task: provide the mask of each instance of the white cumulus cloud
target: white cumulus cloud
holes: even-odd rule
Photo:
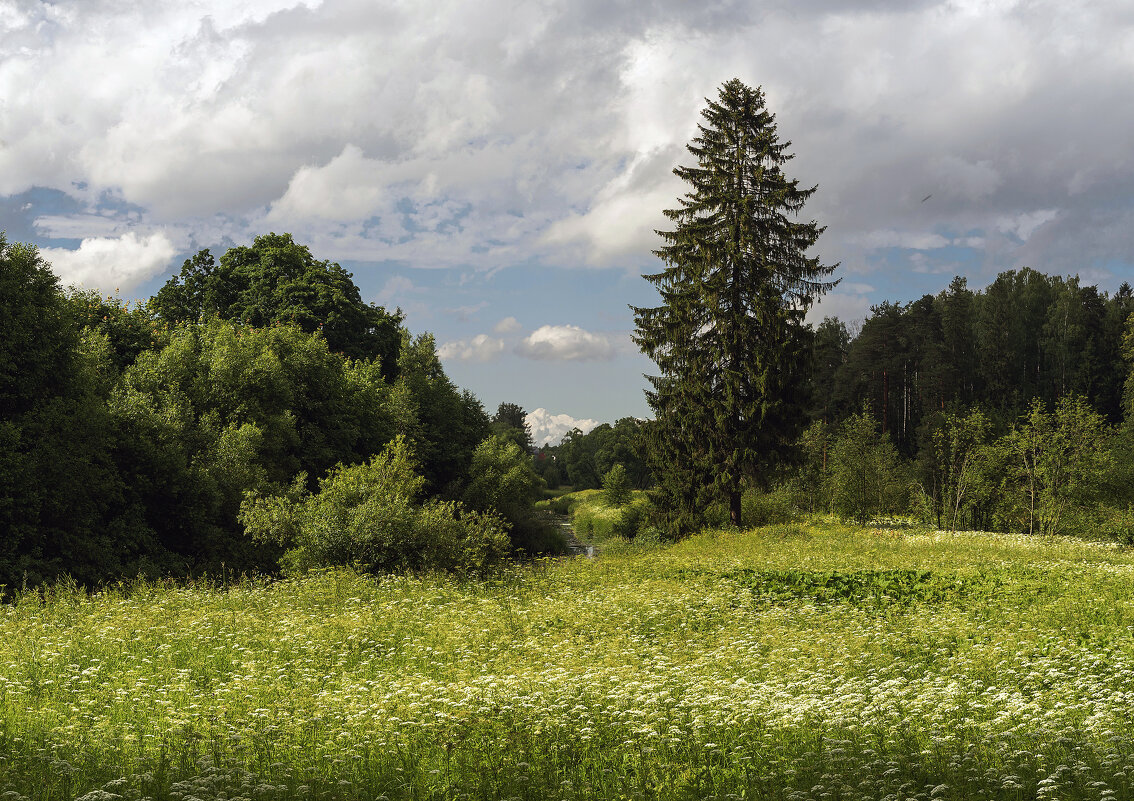
[[[500,334],[512,333],[520,329],[521,326],[515,317],[510,316],[502,319],[493,327],[493,332]]]
[[[96,237],[83,239],[78,249],[44,248],[40,252],[64,285],[74,285],[106,291],[111,289],[128,290],[165,271],[177,251],[167,235],[161,232],[140,236],[132,232],[117,238]]]
[[[841,261],[847,272],[872,273],[880,247],[944,251],[940,242],[964,236],[992,271],[1026,263],[1043,270],[1072,270],[1129,259],[1132,104],[1120,102],[1134,78],[1129,0],[954,3],[948,0],[693,4],[679,0],[614,5],[553,0],[541,3],[361,0],[221,0],[54,3],[0,1],[0,198],[38,187],[64,193],[68,201],[56,216],[89,215],[109,196],[142,221],[207,245],[287,229],[321,256],[335,260],[405,261],[406,265],[481,270],[547,265],[642,266],[659,242],[652,229],[671,226],[662,215],[687,190],[671,171],[692,158],[687,150],[706,98],[733,76],[764,87],[782,139],[794,141],[789,175],[820,188],[804,212],[829,228],[816,247],[825,262]],[[1000,219],[1023,220],[1014,232],[995,227]],[[1036,224],[1038,210],[1053,210],[1053,219]],[[82,236],[118,236],[100,228]]]
[[[490,361],[502,353],[505,347],[503,340],[480,334],[469,340],[461,340],[444,343],[437,350],[439,358],[466,361],[476,361],[481,362]]]
[[[583,434],[588,433],[600,424],[597,420],[589,419],[578,419],[566,414],[554,414],[543,408],[538,408],[526,415],[526,422],[532,433],[533,442],[538,446],[558,444],[567,433],[573,429],[578,428]]]
[[[554,326],[544,325],[532,332],[517,345],[516,351],[519,355],[532,359],[556,361],[582,361],[605,360],[613,358],[616,349],[605,336],[587,331],[577,326],[571,325]]]

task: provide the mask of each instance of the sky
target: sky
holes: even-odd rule
[[[650,415],[643,392],[654,365],[631,344],[632,306],[656,306],[659,297],[641,276],[662,266],[652,252],[684,187],[671,170],[693,162],[687,150],[707,99],[732,77],[763,88],[782,140],[792,141],[788,176],[818,188],[801,215],[828,227],[813,250],[842,280],[809,314],[859,321],[881,300],[904,302],[943,289],[955,274],[981,289],[1000,271],[1028,266],[1113,290],[1134,276],[1134,5],[1125,0],[901,0],[775,0],[746,2],[669,0],[480,0],[474,2],[351,0],[0,0],[0,226],[10,242],[34,242],[66,284],[99,289],[127,300],[150,297],[199,248],[220,253],[266,232],[289,232],[316,255],[350,269],[366,301],[403,310],[409,330],[434,334],[447,374],[493,411],[500,402],[517,403],[557,426]]]

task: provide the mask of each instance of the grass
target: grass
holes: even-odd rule
[[[616,532],[615,528],[630,506],[646,504],[646,491],[632,490],[630,501],[622,507],[612,507],[606,503],[604,492],[598,489],[589,489],[577,491],[562,495],[546,504],[544,508],[561,513],[569,513],[577,537],[584,543],[605,547],[625,539]]]
[[[337,570],[293,580],[183,585],[140,583],[90,595],[63,585],[0,608],[0,799],[371,799],[761,798],[788,801],[869,799],[1134,798],[1134,553],[1098,543],[970,533],[951,535],[896,529],[858,529],[820,520],[737,533],[707,533],[667,548],[611,541],[599,559],[548,560],[479,582],[441,577],[365,577]]]

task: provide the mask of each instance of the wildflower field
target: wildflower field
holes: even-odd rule
[[[370,578],[339,570],[292,580],[186,585],[139,584],[90,595],[64,587],[22,595],[0,610],[0,801],[31,799],[459,799],[720,798],[834,801],[843,799],[1134,798],[1134,553],[1111,546],[1076,541],[853,528],[818,522],[737,533],[705,534],[671,547],[608,546],[599,559],[565,559],[518,567],[489,581],[403,577]]]

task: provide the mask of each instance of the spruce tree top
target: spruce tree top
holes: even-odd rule
[[[805,310],[817,297],[839,283],[822,281],[839,265],[821,265],[818,258],[804,255],[825,229],[814,221],[800,222],[793,219],[818,187],[800,189],[798,180],[787,180],[781,167],[794,157],[786,151],[792,142],[778,140],[775,116],[766,109],[762,88],[749,88],[737,78],[722,85],[717,102],[706,98],[707,107],[701,112],[705,122],[698,125],[699,135],[686,148],[697,160],[697,167],[676,167],[673,173],[693,187],[679,200],[680,208],[663,211],[677,226],[674,232],[656,231],[667,243],[654,254],[673,267],[694,256],[705,256],[708,246],[724,246],[727,263],[741,263],[757,277],[771,282],[786,304]],[[646,278],[656,285],[665,285],[667,272]]]

